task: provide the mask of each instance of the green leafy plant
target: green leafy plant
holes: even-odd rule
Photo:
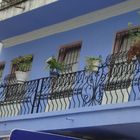
[[[132,43],[134,43],[134,44],[140,41],[140,30],[139,28],[136,32],[134,29],[134,25],[130,22],[128,24],[128,31],[129,37]]]
[[[132,22],[128,22],[128,31],[129,37],[131,40],[131,42],[136,43],[140,41],[140,28],[137,30],[135,30],[135,27]],[[140,11],[137,11],[137,14],[140,15]]]
[[[92,72],[93,71],[97,71],[98,69],[99,64],[103,61],[102,60],[101,54],[99,57],[87,57],[86,60],[86,64],[85,68],[87,71],[91,71]]]
[[[33,59],[33,56],[32,55],[28,55],[26,56],[22,56],[24,57],[20,56],[16,58],[12,61],[12,64],[16,66],[17,71],[23,71],[23,72],[27,71],[27,68],[30,68],[32,59]]]
[[[86,60],[88,62],[96,60],[99,60],[101,63],[102,59],[100,55],[99,57],[87,57]]]
[[[64,70],[64,66],[62,62],[58,62],[55,57],[50,57],[50,58],[46,60],[46,64],[47,64],[46,68],[48,68],[52,71],[56,70],[59,71],[63,71]]]

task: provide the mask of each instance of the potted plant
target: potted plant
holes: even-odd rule
[[[102,60],[101,56],[97,57],[87,57],[86,60],[86,68],[85,66],[86,71],[93,72],[97,72],[98,70],[98,68]]]
[[[140,63],[140,30],[135,31],[132,23],[129,23],[128,26],[128,34],[130,39],[132,43],[132,44],[129,50],[128,51],[127,56],[127,60],[129,64],[134,58],[138,58],[137,59]]]
[[[49,58],[45,61],[47,65],[46,68],[49,68],[50,72],[50,76],[57,76],[61,73],[59,72],[62,72],[64,68],[64,66],[62,62],[58,62],[55,57],[51,57]]]
[[[18,83],[21,83],[27,80],[28,79],[30,64],[31,66],[32,57],[33,59],[32,55],[26,55],[28,56],[21,57],[21,56],[13,60],[12,63],[16,68],[15,74],[16,76],[16,80],[17,78]]]

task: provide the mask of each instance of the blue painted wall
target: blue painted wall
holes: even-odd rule
[[[60,33],[47,37],[36,40],[22,44],[8,48],[4,48],[0,56],[1,62],[2,60],[6,61],[6,66],[4,72],[3,77],[10,72],[11,60],[21,55],[22,56],[28,54],[33,54],[34,58],[30,75],[30,79],[34,79],[46,76],[48,76],[48,72],[44,69],[44,60],[52,55],[57,55],[60,46],[66,44],[70,43],[75,41],[82,40],[82,47],[80,55],[80,58],[79,69],[83,69],[83,68],[85,64],[85,57],[88,56],[97,56],[101,54],[103,56],[104,60],[108,54],[110,54],[112,49],[115,38],[115,36],[116,32],[121,30],[127,28],[128,21],[129,22],[133,22],[133,24],[138,25],[140,22],[140,17],[137,13],[136,11],[129,13],[118,16],[99,22],[92,24],[66,32]]]
[[[55,2],[48,5],[42,6],[36,9],[24,13],[17,16],[12,17],[0,22],[0,40],[19,35],[23,33],[29,32],[36,29],[47,26],[52,25],[57,23],[62,22],[71,18],[95,11],[101,9],[123,2],[128,0],[104,0],[106,1],[100,0],[88,0],[88,3],[87,0],[59,0]],[[28,18],[28,23],[27,21]]]

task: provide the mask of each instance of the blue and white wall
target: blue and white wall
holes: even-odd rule
[[[33,54],[34,58],[33,60],[32,69],[30,75],[30,79],[34,79],[42,77],[48,76],[48,72],[44,69],[45,63],[44,64],[45,59],[53,55],[57,56],[59,49],[59,47],[65,44],[68,44],[77,41],[82,41],[82,48],[80,54],[79,69],[83,69],[85,64],[85,57],[88,56],[97,56],[102,55],[104,59],[105,59],[107,55],[111,53],[113,45],[114,45],[115,38],[116,32],[117,32],[126,28],[127,28],[127,26],[128,22],[132,22],[135,26],[140,24],[140,16],[137,12],[138,10],[135,11],[131,12],[117,16],[101,21],[97,22],[67,31],[44,37],[30,41],[10,47],[4,48],[1,53],[0,58],[1,61],[6,61],[6,67],[5,67],[3,76],[9,73],[10,73],[11,64],[11,60],[19,56],[23,56],[27,54]],[[25,36],[24,34],[23,37]]]
[[[34,79],[46,76],[48,76],[48,72],[44,71],[44,60],[52,55],[57,55],[60,46],[71,43],[72,42],[82,40],[82,48],[80,54],[79,70],[84,68],[86,56],[97,56],[101,54],[105,60],[107,55],[111,53],[115,38],[115,33],[123,29],[127,28],[128,22],[132,22],[135,26],[140,24],[140,17],[137,13],[138,9],[132,12],[125,12],[121,15],[113,14],[116,15],[112,17],[106,16],[106,20],[104,17],[100,21],[92,19],[94,16],[88,15],[88,20],[87,24],[82,24],[82,18],[80,18],[70,21],[66,21],[65,24],[57,24],[49,28],[45,28],[22,34],[19,36],[8,38],[3,41],[5,46],[8,47],[2,50],[0,57],[0,61],[6,61],[6,68],[5,66],[3,77],[10,72],[10,68],[11,60],[19,56],[22,56],[28,54],[33,54],[34,58],[30,75],[30,79]],[[139,118],[139,101],[135,103],[133,102],[129,104],[124,104],[123,108],[119,103],[116,110],[116,105],[108,106],[97,106],[97,108],[82,108],[79,110],[70,110],[67,115],[66,112],[54,112],[54,114],[52,112],[43,114],[34,114],[33,113],[34,117],[29,115],[24,117],[22,116],[16,121],[10,120],[10,124],[8,126],[5,120],[1,120],[2,125],[0,127],[1,132],[13,129],[15,127],[34,130],[48,130],[72,128],[76,128],[80,131],[79,127],[88,127],[105,125],[110,125],[109,129],[112,133],[112,124],[115,124],[117,126],[116,130],[121,134],[124,129],[128,135],[132,130],[133,135],[135,135],[134,131],[140,128],[136,126],[134,129],[134,125],[129,127],[127,125],[121,129],[119,124],[127,124],[136,123],[138,126]],[[75,119],[71,122],[65,118],[71,116]],[[82,26],[76,26],[74,21],[81,22]],[[58,114],[54,117],[52,117],[55,113]],[[93,128],[90,132],[93,133]],[[137,132],[138,137],[140,132]],[[73,28],[66,28],[68,26]],[[89,132],[87,128],[84,129]],[[130,9],[127,6],[126,9]],[[61,122],[65,122],[62,125]],[[48,119],[43,119],[46,117]],[[19,119],[21,121],[19,124]],[[81,21],[78,20],[81,19]],[[56,31],[59,30],[59,32]],[[105,108],[105,110],[102,109]],[[132,115],[135,114],[135,116]]]

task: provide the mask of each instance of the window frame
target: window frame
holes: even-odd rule
[[[68,73],[70,69],[70,72],[72,72],[72,67],[73,65],[78,63],[78,59],[79,59],[80,53],[82,46],[82,41],[77,41],[75,42],[74,42],[60,46],[58,51],[58,55],[57,60],[58,62],[62,62],[65,61],[66,56],[68,52],[74,49],[76,50],[77,49],[78,50],[77,54],[78,55],[74,57],[76,58],[73,58],[73,62],[71,63],[67,62],[69,63],[65,62],[68,64],[64,64],[64,68],[66,66],[67,67],[69,67],[65,69],[66,73],[68,68],[69,70],[68,69]],[[77,61],[74,62],[74,59],[76,59]]]

